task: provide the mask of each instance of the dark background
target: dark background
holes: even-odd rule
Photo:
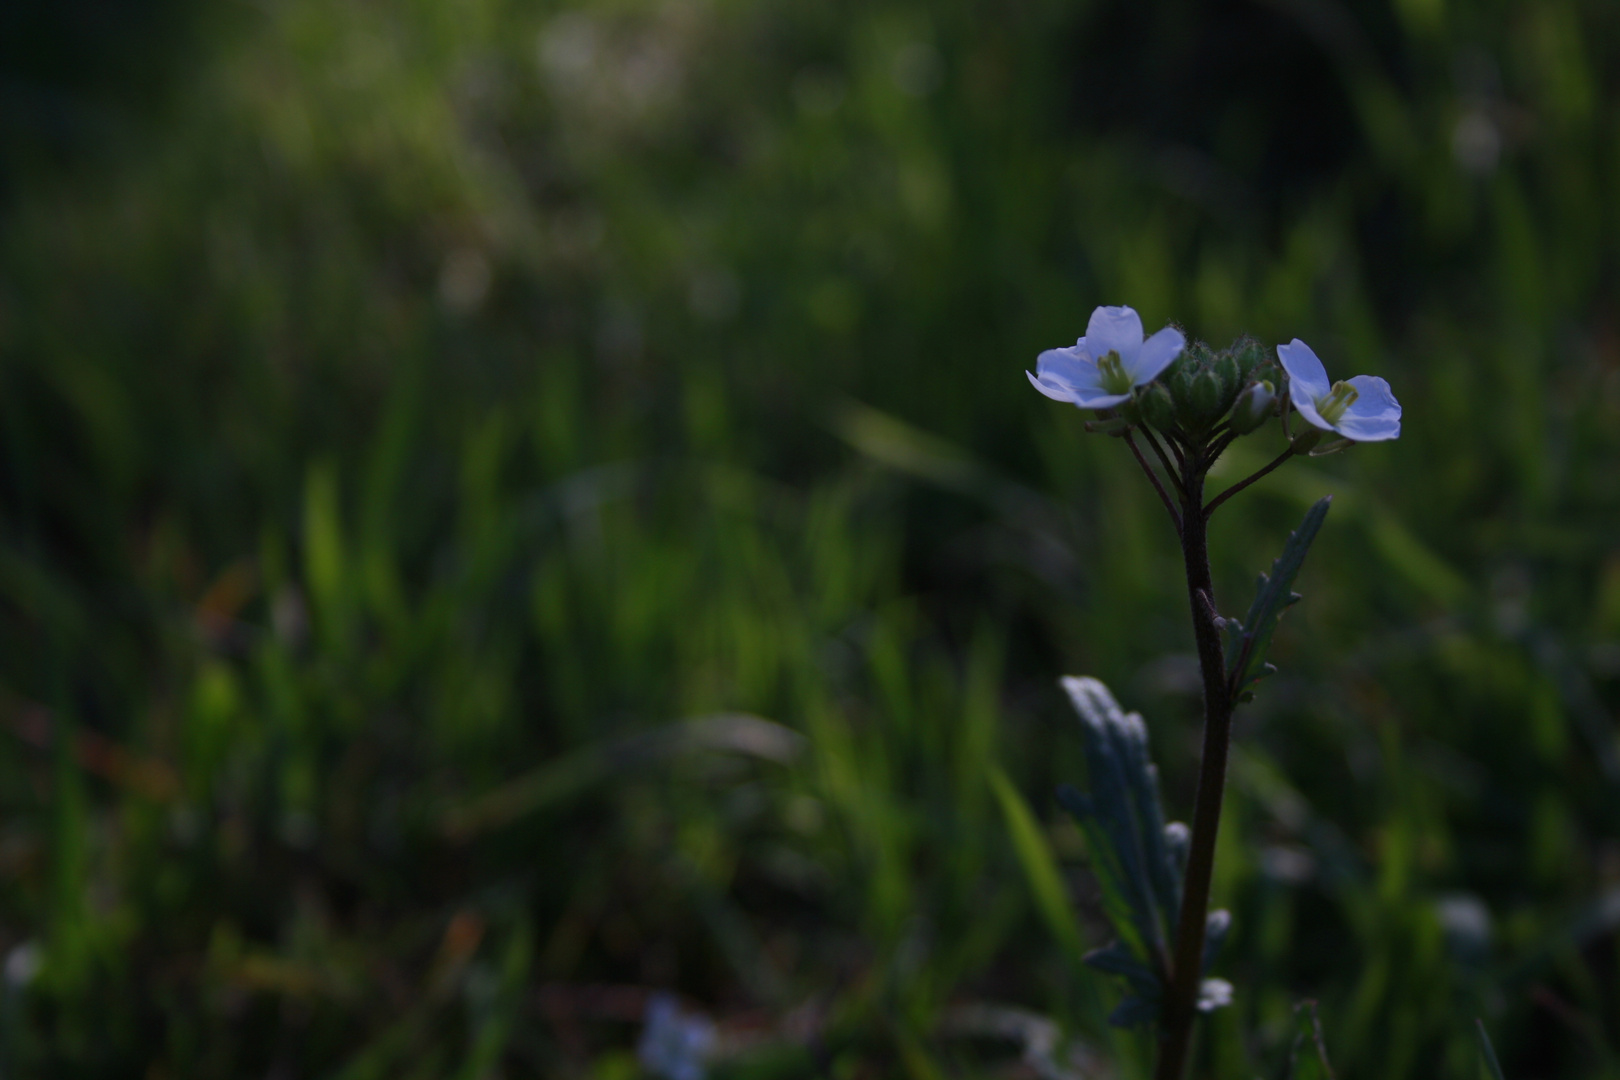
[[[6,950],[0,1065],[19,1076],[629,1076],[646,995],[666,989],[721,1025],[720,1076],[1019,1075],[1016,1046],[953,1029],[953,1006],[993,1001],[1053,1016],[1124,1077],[1140,1070],[1145,1047],[1100,1025],[1114,990],[1074,954],[1106,939],[1080,840],[1049,795],[1082,766],[1057,674],[1095,674],[1147,717],[1172,814],[1188,814],[1198,735],[1194,670],[1174,537],[1124,449],[1026,385],[1035,354],[1080,335],[1093,305],[1123,303],[1208,341],[1307,339],[1336,376],[1382,374],[1406,407],[1401,440],[1292,464],[1222,511],[1213,535],[1218,601],[1234,612],[1311,501],[1337,495],[1274,651],[1280,669],[1241,716],[1216,891],[1236,926],[1220,967],[1238,995],[1208,1026],[1199,1066],[1213,1077],[1281,1076],[1297,999],[1314,997],[1341,1077],[1474,1077],[1473,1018],[1485,1018],[1512,1076],[1620,1076],[1620,747],[1620,212],[1620,15],[1597,0],[1500,3],[708,2],[100,2],[0,7],[0,949]],[[1236,479],[1282,445],[1269,431],[1233,448],[1224,475]],[[1015,847],[1004,773],[1039,827]],[[1041,853],[1061,868],[1062,896],[1038,888]]]

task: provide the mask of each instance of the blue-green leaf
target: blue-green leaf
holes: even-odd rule
[[[1475,1018],[1475,1030],[1481,1054],[1482,1064],[1492,1080],[1506,1080],[1490,1039],[1481,1019]]]
[[[1137,995],[1155,1001],[1162,995],[1163,985],[1159,973],[1138,958],[1121,942],[1116,942],[1108,946],[1088,952],[1082,959],[1083,963],[1103,972],[1123,977]]]
[[[1242,696],[1252,684],[1273,670],[1265,658],[1278,621],[1284,610],[1300,598],[1291,588],[1329,508],[1332,497],[1326,496],[1310,508],[1299,528],[1290,535],[1283,552],[1274,562],[1271,573],[1259,575],[1256,595],[1245,618],[1223,620],[1223,627],[1227,635],[1228,673],[1234,694]]]

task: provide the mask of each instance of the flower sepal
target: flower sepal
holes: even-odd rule
[[[1240,394],[1231,411],[1229,423],[1231,431],[1238,435],[1248,434],[1256,430],[1277,412],[1277,399],[1274,385],[1268,380],[1263,380],[1251,384]]]
[[[1293,436],[1290,441],[1290,447],[1294,455],[1305,455],[1310,453],[1321,441],[1323,433],[1320,429],[1312,427]]]
[[[1329,442],[1309,451],[1309,457],[1323,457],[1337,453],[1355,445],[1353,440],[1341,438]]]
[[[1170,392],[1162,382],[1156,382],[1138,392],[1138,401],[1142,418],[1147,424],[1160,431],[1173,432],[1177,427],[1175,404]]]
[[[1124,416],[1111,416],[1104,418],[1085,422],[1083,426],[1087,432],[1103,434],[1117,437],[1125,434],[1134,426],[1131,420]]]

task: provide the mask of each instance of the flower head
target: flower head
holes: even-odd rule
[[[1388,441],[1399,436],[1402,411],[1387,382],[1381,377],[1361,375],[1346,381],[1330,383],[1324,366],[1311,348],[1296,337],[1291,343],[1277,346],[1278,359],[1288,376],[1288,395],[1295,409],[1313,426],[1336,433],[1354,442]]]
[[[1126,401],[1135,389],[1153,381],[1181,352],[1186,342],[1178,330],[1167,326],[1145,340],[1140,316],[1130,307],[1097,307],[1091,316],[1086,333],[1074,347],[1048,350],[1039,354],[1036,374],[1027,373],[1034,387],[1049,398],[1093,409],[1111,408]]]

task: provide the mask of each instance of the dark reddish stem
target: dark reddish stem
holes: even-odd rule
[[[1180,531],[1192,619],[1204,690],[1205,715],[1202,753],[1182,903],[1162,1017],[1160,1054],[1154,1080],[1181,1080],[1189,1053],[1202,977],[1202,960],[1216,845],[1224,793],[1233,709],[1214,601],[1207,543],[1207,513],[1201,505],[1207,457],[1199,453],[1184,478],[1185,490]]]
[[[1178,535],[1183,532],[1182,515],[1178,513],[1174,503],[1160,481],[1157,475],[1140,450],[1131,434],[1128,430],[1123,437],[1136,459],[1154,487],[1171,518]],[[1166,463],[1166,468],[1178,490],[1182,490],[1182,485]]]

